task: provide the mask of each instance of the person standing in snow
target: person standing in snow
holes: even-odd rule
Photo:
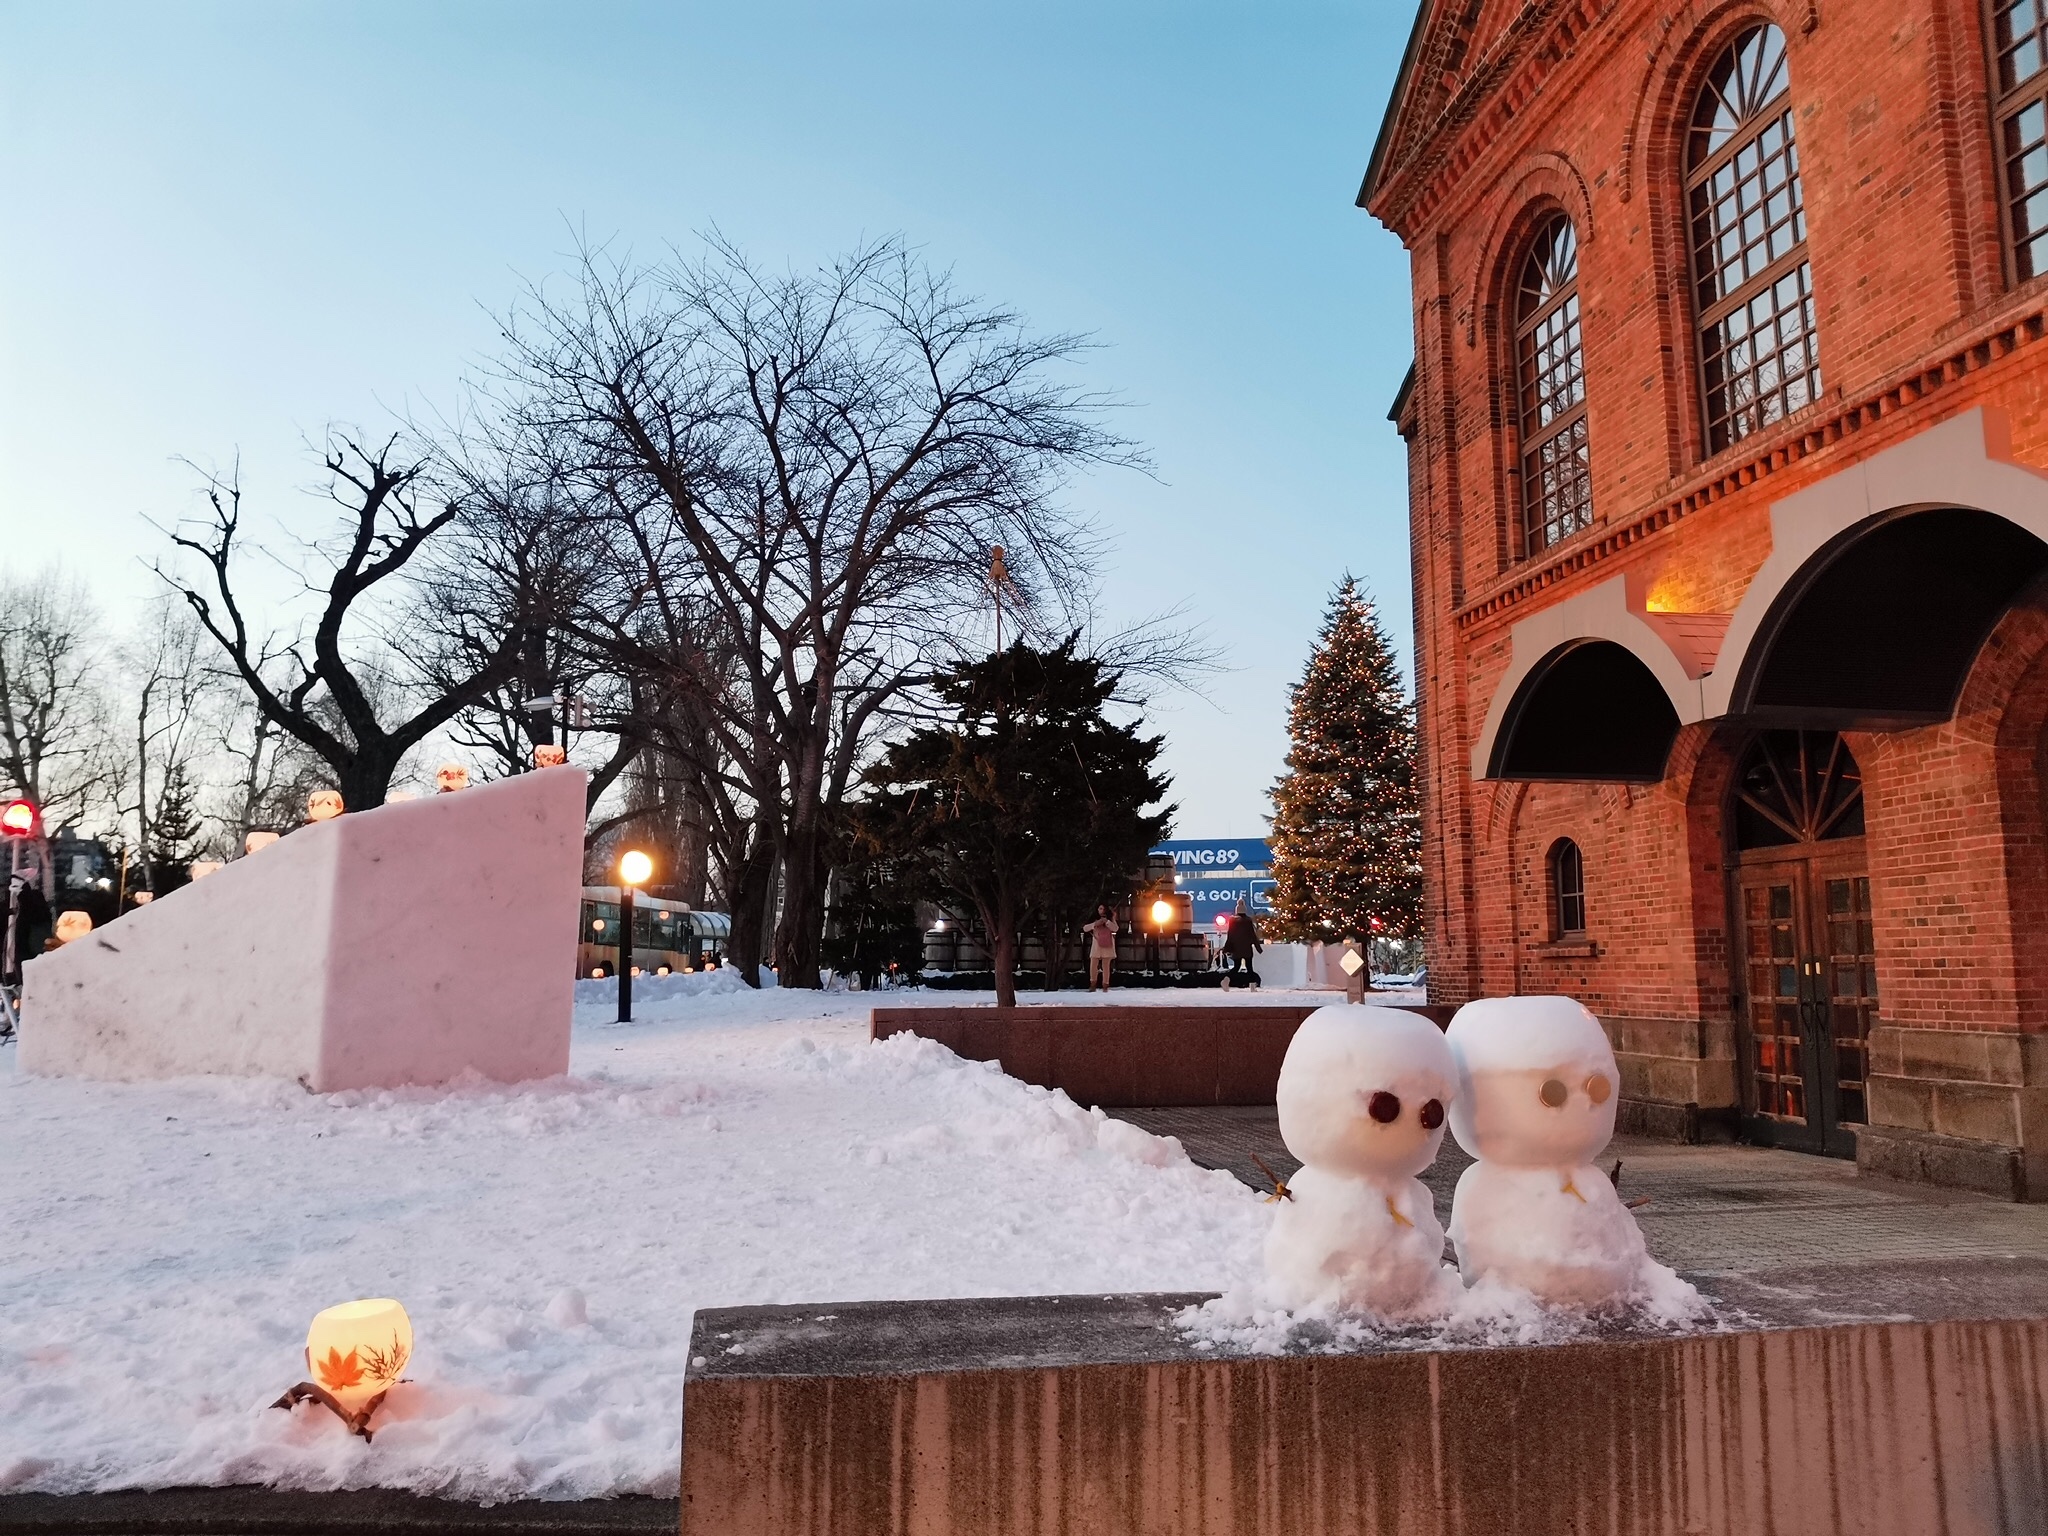
[[[1261,983],[1252,965],[1253,953],[1264,948],[1244,900],[1239,900],[1229,921],[1225,939],[1226,969],[1222,984],[1225,991],[1230,989],[1233,978],[1241,967],[1250,984],[1256,989]]]
[[[1089,966],[1089,991],[1094,992],[1098,982],[1105,994],[1109,991],[1111,974],[1117,946],[1118,924],[1108,905],[1099,903],[1095,919],[1084,926],[1083,931],[1090,939]]]

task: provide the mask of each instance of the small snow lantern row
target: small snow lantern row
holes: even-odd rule
[[[413,1351],[413,1330],[408,1316],[400,1302],[386,1297],[351,1302],[324,1309],[313,1318],[305,1346],[306,1367],[312,1379],[294,1386],[272,1406],[288,1410],[308,1398],[325,1403],[356,1435],[370,1439],[369,1419],[392,1385],[397,1383]]]

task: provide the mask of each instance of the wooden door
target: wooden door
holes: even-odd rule
[[[1866,1122],[1867,1041],[1877,1004],[1868,876],[1832,849],[1829,856],[1743,865],[1738,878],[1745,976],[1743,996],[1749,1081],[1745,1098],[1756,1140],[1848,1158],[1855,1154],[1854,1128]]]
[[[1860,776],[1840,737],[1809,732],[1770,732],[1754,742],[1737,777],[1735,903],[1739,947],[1735,985],[1739,1006],[1744,1104],[1752,1137],[1766,1143],[1846,1157],[1855,1155],[1855,1128],[1866,1122],[1867,1041],[1878,1006],[1870,892],[1862,833]]]

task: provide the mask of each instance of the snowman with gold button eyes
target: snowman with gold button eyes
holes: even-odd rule
[[[1283,1187],[1265,1249],[1271,1299],[1291,1309],[1327,1308],[1401,1321],[1442,1317],[1462,1292],[1456,1273],[1443,1262],[1443,1235],[1429,1190],[1415,1177],[1436,1159],[1456,1085],[1456,1065],[1439,1029],[1419,1014],[1344,1003],[1319,1009],[1300,1025],[1284,1058],[1276,1094],[1280,1134],[1302,1166]]]
[[[1614,1053],[1599,1020],[1573,999],[1555,996],[1477,1000],[1459,1009],[1445,1036],[1458,1068],[1458,1088],[1450,1108],[1451,1131],[1461,1147],[1477,1160],[1461,1177],[1453,1198],[1450,1234],[1466,1282],[1492,1278],[1554,1304],[1593,1308],[1691,1292],[1672,1272],[1649,1257],[1635,1217],[1593,1161],[1614,1135],[1618,1073]]]

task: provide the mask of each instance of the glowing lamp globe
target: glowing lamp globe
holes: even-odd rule
[[[1156,926],[1163,929],[1170,921],[1173,915],[1173,907],[1172,903],[1162,898],[1155,901],[1150,908],[1151,916]]]
[[[646,853],[636,850],[629,850],[621,856],[619,868],[622,881],[629,886],[638,887],[644,885],[651,877],[653,870],[652,861]]]
[[[35,833],[37,821],[37,807],[33,801],[18,798],[8,802],[0,812],[0,834],[11,836],[28,837]]]
[[[93,924],[90,914],[83,910],[66,910],[55,919],[54,934],[60,943],[67,944],[85,936],[92,930]]]
[[[346,1417],[360,1416],[400,1378],[413,1350],[413,1330],[406,1312],[397,1300],[382,1298],[355,1301],[324,1309],[312,1321],[306,1341],[306,1356],[310,1379],[339,1404]]]

